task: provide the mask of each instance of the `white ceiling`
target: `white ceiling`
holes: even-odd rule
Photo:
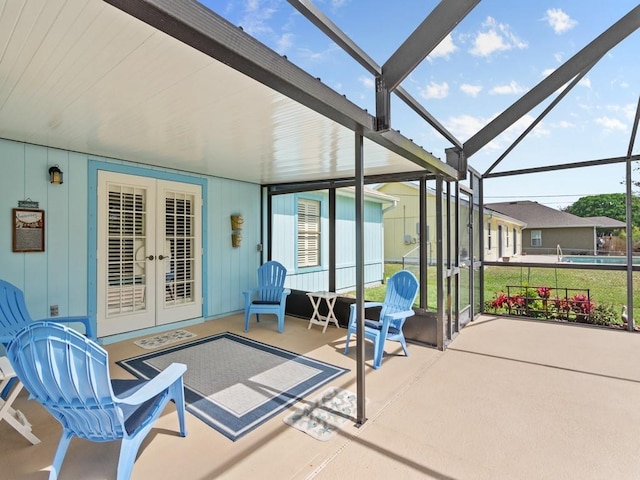
[[[103,156],[261,184],[283,183],[354,177],[354,132],[117,9],[99,0],[0,0],[0,137]],[[365,175],[418,171],[421,167],[365,138],[364,143]]]

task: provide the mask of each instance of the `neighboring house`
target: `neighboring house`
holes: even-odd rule
[[[396,182],[382,184],[376,187],[377,191],[391,196],[399,200],[395,208],[384,211],[384,257],[387,262],[402,262],[402,258],[410,258],[416,260],[418,256],[419,236],[419,186],[413,182]],[[427,255],[429,260],[435,257],[435,233],[436,226],[435,217],[435,192],[430,192],[429,195],[434,201],[427,200]]]
[[[598,249],[598,228],[624,228],[624,223],[604,217],[583,218],[542,205],[532,201],[515,201],[513,202],[492,203],[485,206],[490,209],[520,220],[526,223],[526,227],[523,231],[523,254],[555,254],[559,245],[564,254],[594,254]]]
[[[396,182],[378,185],[377,190],[398,199],[397,207],[385,211],[384,215],[385,249],[385,259],[389,262],[402,262],[403,258],[415,261],[418,255],[419,235],[419,185],[414,182]],[[485,260],[494,261],[504,257],[510,257],[521,252],[523,222],[497,212],[484,210],[485,242]],[[429,264],[435,262],[436,254],[436,213],[435,190],[427,188],[427,243]],[[465,262],[468,256],[464,245],[470,245],[469,241],[461,239],[460,261]],[[460,205],[462,221],[467,222],[468,203],[461,200]]]
[[[511,257],[522,254],[523,250],[523,232],[526,226],[525,222],[516,219],[510,216],[489,208],[486,204],[483,211],[484,226],[484,261],[491,261],[506,260]]]
[[[279,195],[273,197],[273,221],[272,256],[284,264],[288,271],[286,285],[290,288],[308,291],[325,290],[328,283],[329,271],[329,206],[328,193],[323,190],[311,192]],[[379,285],[384,277],[384,258],[383,213],[396,205],[397,199],[365,187],[364,201],[365,285]],[[336,292],[354,290],[356,285],[355,264],[355,211],[354,207],[355,189],[350,187],[337,190],[336,197]],[[294,246],[292,250],[292,238]]]

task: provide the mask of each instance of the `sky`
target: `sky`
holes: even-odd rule
[[[463,143],[636,6],[638,2],[627,0],[602,2],[579,0],[483,0],[470,12],[425,60],[400,84],[459,140]],[[544,119],[503,159],[493,172],[625,156],[629,147],[634,118],[640,94],[640,33],[639,29],[609,51]],[[362,108],[375,113],[374,77],[284,0],[200,0],[209,8],[297,65]],[[432,0],[314,0],[314,4],[379,65],[383,65],[439,2]],[[485,180],[485,203],[530,199],[557,209],[567,207],[583,196],[610,193],[625,193],[625,163],[492,179]],[[445,149],[452,145],[392,94],[391,126],[439,158],[445,159]],[[483,174],[553,100],[553,95],[468,160],[470,166]],[[640,181],[640,172],[635,161],[632,181]],[[639,138],[635,143],[633,154],[640,153]]]

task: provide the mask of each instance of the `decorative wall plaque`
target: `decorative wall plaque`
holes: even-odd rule
[[[14,208],[12,218],[13,242],[13,252],[43,252],[45,249],[45,214],[44,210]]]

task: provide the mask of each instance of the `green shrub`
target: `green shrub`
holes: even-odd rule
[[[607,326],[612,325],[621,325],[622,322],[620,314],[614,307],[613,305],[607,304],[597,304],[592,310],[590,316],[590,323],[597,325],[603,325]]]

